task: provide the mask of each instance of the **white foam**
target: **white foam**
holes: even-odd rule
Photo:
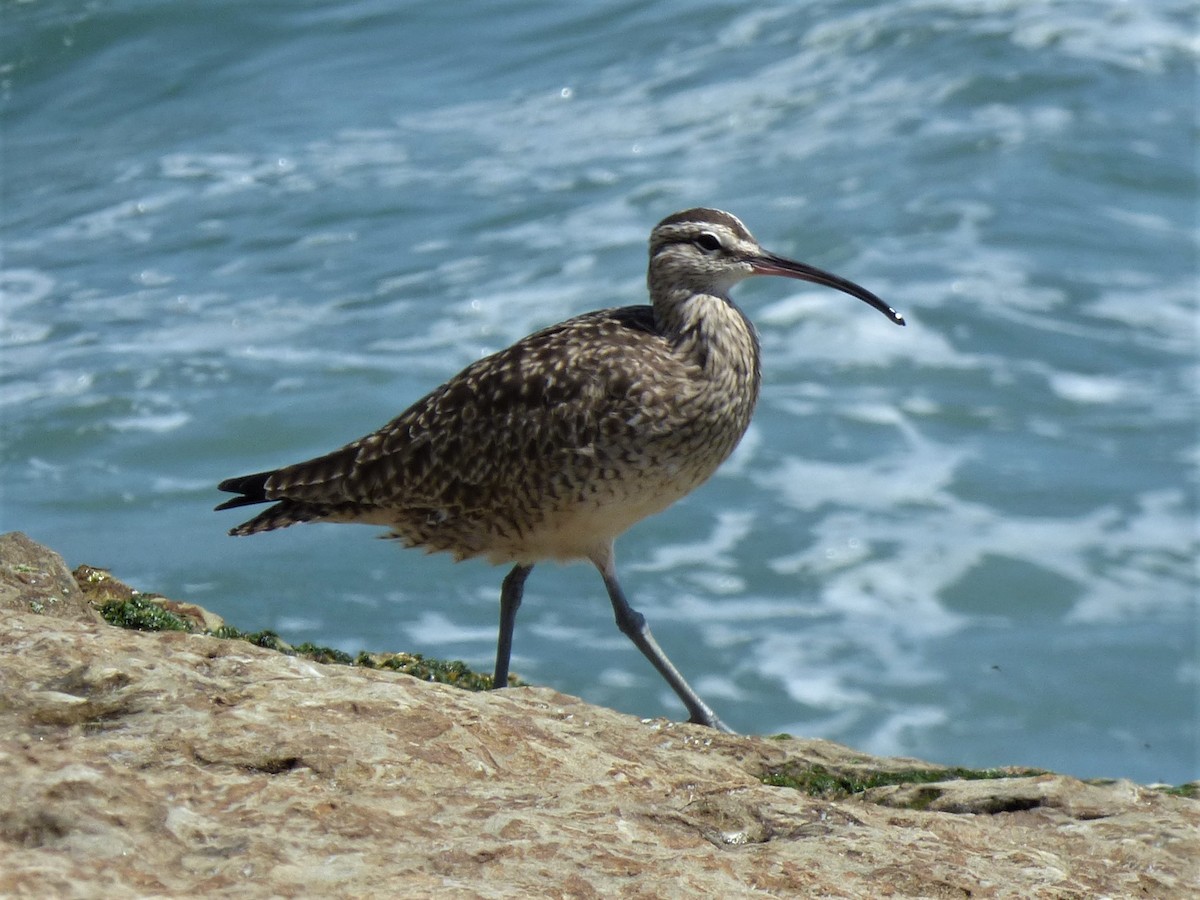
[[[440,613],[427,611],[422,613],[415,622],[406,622],[403,627],[405,634],[418,646],[428,646],[477,643],[494,644],[496,637],[495,626],[466,627]]]
[[[117,417],[109,419],[108,425],[118,431],[141,431],[161,434],[176,430],[182,427],[191,420],[191,415],[181,411],[123,417]]]
[[[56,281],[50,274],[31,268],[9,268],[0,270],[0,312],[3,316],[6,326],[10,316],[14,311],[35,305],[45,300],[56,287]]]
[[[689,544],[673,544],[656,546],[648,559],[638,564],[635,569],[645,571],[658,571],[702,565],[729,568],[733,563],[733,552],[741,541],[749,534],[755,518],[752,513],[739,511],[725,511],[717,514],[712,531],[707,539]]]
[[[1056,372],[1049,376],[1050,386],[1057,395],[1073,402],[1089,404],[1109,404],[1125,398],[1129,392],[1129,386],[1120,378],[1105,376],[1089,376],[1076,373]]]

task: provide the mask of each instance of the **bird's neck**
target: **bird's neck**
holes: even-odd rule
[[[721,294],[677,289],[653,292],[651,298],[656,320],[661,331],[672,343],[678,353],[699,365],[709,377],[724,381],[731,379],[756,398],[760,381],[760,355],[758,339],[752,324],[729,297]]]

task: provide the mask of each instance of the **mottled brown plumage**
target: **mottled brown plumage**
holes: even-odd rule
[[[616,580],[612,549],[614,539],[642,518],[662,510],[706,480],[730,454],[747,428],[760,386],[759,347],[752,325],[727,295],[733,284],[754,274],[777,274],[821,283],[858,296],[903,325],[900,316],[863,288],[821,271],[765,253],[737,218],[719,210],[691,209],[666,218],[651,232],[648,280],[651,304],[590,312],[542,330],[470,366],[377,431],[325,456],[276,470],[225,480],[218,488],[240,494],[217,509],[274,501],[274,505],[230,532],[243,536],[308,521],[353,522],[384,526],[408,546],[517,564],[505,582],[495,684],[506,684],[512,627],[527,572],[540,560],[590,559],[602,573],[621,627],[664,675],[698,722],[724,728],[661,653],[640,616],[629,607]]]

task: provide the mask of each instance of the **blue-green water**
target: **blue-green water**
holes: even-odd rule
[[[764,397],[747,440],[712,483],[617,543],[626,587],[675,661],[730,724],[746,732],[788,731],[961,765],[1039,765],[1078,775],[1180,781],[1197,777],[1197,468],[1196,21],[1187,2],[983,2],[643,3],[115,2],[6,2],[2,9],[2,522],[139,586],[208,605],[238,625],[348,649],[406,649],[491,667],[500,569],[399,550],[362,527],[309,526],[238,541],[224,535],[239,517],[211,512],[220,478],[307,458],[373,429],[468,362],[538,327],[593,307],[641,302],[648,228],[675,209],[710,204],[738,213],[767,247],[838,272],[875,290],[909,318],[904,330],[848,297],[790,282],[748,282],[736,294],[762,333]],[[677,701],[616,629],[598,577],[587,565],[536,569],[518,623],[514,667],[525,678],[637,714],[680,716]]]

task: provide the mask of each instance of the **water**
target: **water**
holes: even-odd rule
[[[795,283],[761,279],[738,290],[764,342],[764,395],[748,438],[712,483],[617,543],[625,585],[673,658],[731,726],[750,732],[790,731],[960,765],[1032,764],[1075,774],[1177,782],[1198,777],[1197,482],[1196,21],[1185,2],[903,2],[502,4],[116,2],[101,4],[7,3],[3,9],[2,522],[60,550],[70,563],[106,565],[132,584],[207,605],[238,625],[348,649],[408,649],[491,667],[500,569],[401,551],[361,527],[304,527],[238,541],[224,536],[238,516],[212,513],[219,478],[304,459],[373,429],[468,362],[541,326],[590,308],[642,301],[647,231],[666,213],[701,203],[734,210],[769,248],[836,271],[872,288],[909,317],[903,330],[851,298]],[[518,625],[514,669],[528,679],[639,715],[680,715],[678,703],[614,627],[599,579],[586,565],[536,569]]]

